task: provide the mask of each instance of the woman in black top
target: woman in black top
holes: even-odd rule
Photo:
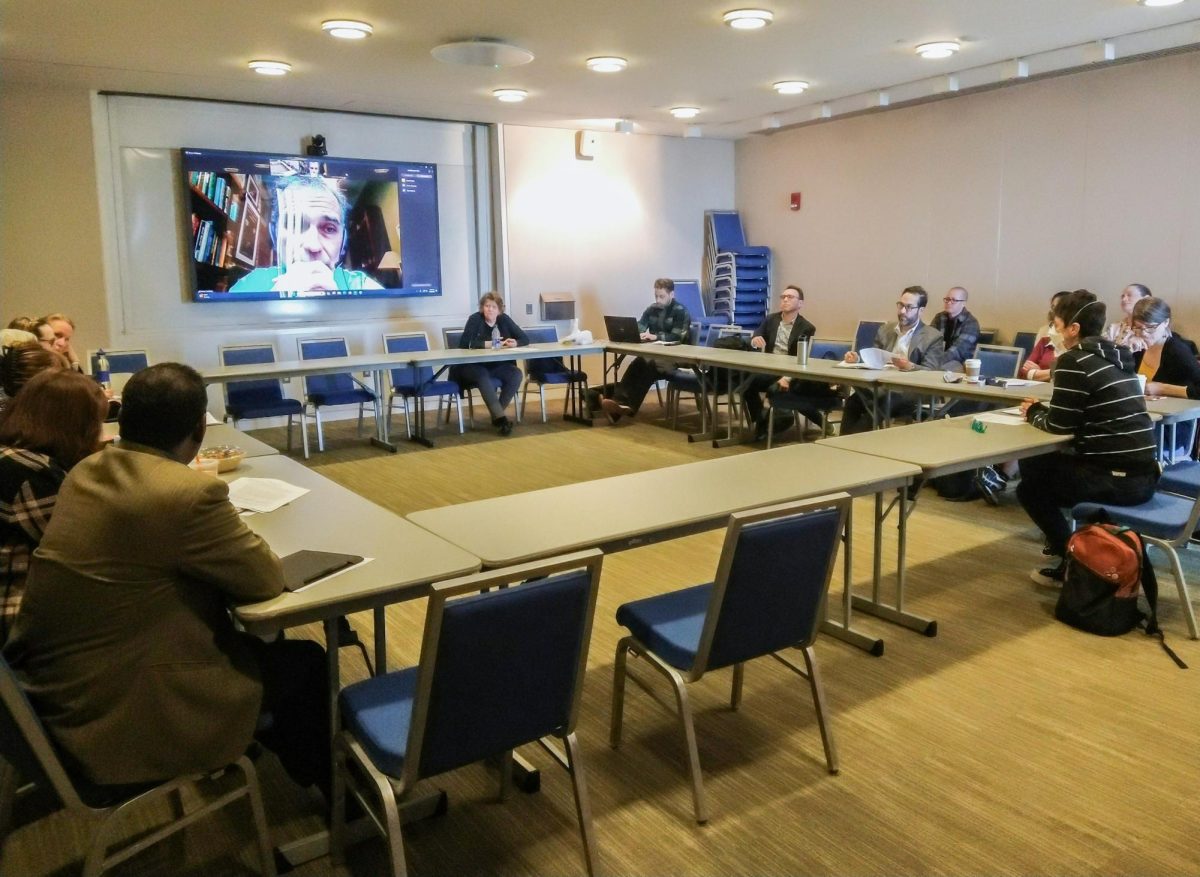
[[[513,360],[494,361],[490,360],[459,365],[452,368],[450,377],[464,389],[471,387],[477,388],[492,417],[492,423],[502,435],[510,435],[514,423],[503,413],[517,394],[522,380],[522,373]],[[505,313],[503,300],[499,293],[491,291],[481,296],[478,312],[469,316],[458,345],[464,349],[500,349],[528,345],[528,338],[522,329]]]
[[[1132,315],[1132,329],[1145,343],[1145,349],[1133,353],[1138,374],[1147,377],[1146,394],[1150,396],[1166,396],[1195,399],[1200,398],[1200,366],[1192,350],[1184,340],[1171,332],[1171,310],[1165,301],[1154,297],[1147,297],[1139,300],[1134,307]]]

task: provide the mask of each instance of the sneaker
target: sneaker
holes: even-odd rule
[[[632,416],[632,410],[629,406],[619,403],[617,400],[609,398],[602,398],[600,401],[600,406],[612,424],[616,424],[623,416]]]
[[[993,466],[987,466],[976,471],[973,479],[976,486],[986,503],[993,506],[999,506],[999,494],[1005,490],[1007,482]]]
[[[1036,584],[1043,587],[1057,588],[1061,587],[1065,579],[1066,569],[1065,561],[1056,566],[1042,568],[1037,570],[1031,571],[1030,576],[1031,580]]]

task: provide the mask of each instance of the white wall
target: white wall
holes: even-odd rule
[[[734,199],[732,142],[641,135],[599,134],[593,161],[576,160],[574,131],[505,125],[501,130],[510,310],[521,321],[537,317],[539,293],[566,292],[576,295],[581,327],[603,337],[603,314],[639,315],[651,301],[654,278],[699,278],[703,251],[705,209],[731,209]],[[524,316],[531,303],[534,317]]]
[[[1090,288],[1115,312],[1121,287],[1141,281],[1172,305],[1177,321],[1200,336],[1200,54],[1193,53],[1098,70],[740,141],[736,151],[737,202],[757,241],[774,247],[777,283],[799,283],[807,293],[806,313],[824,337],[850,337],[858,320],[891,317],[896,294],[907,284],[922,283],[931,293],[930,318],[947,287],[960,283],[970,289],[970,307],[984,325],[1000,327],[1003,337],[1043,325],[1049,296],[1058,289]],[[803,192],[803,209],[789,212],[788,194]]]

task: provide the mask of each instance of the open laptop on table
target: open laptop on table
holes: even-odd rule
[[[609,316],[605,315],[604,320],[608,339],[615,342],[624,343],[646,343],[640,338],[641,333],[636,318],[627,316]]]

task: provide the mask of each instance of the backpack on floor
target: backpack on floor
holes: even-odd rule
[[[978,470],[967,470],[965,471],[937,477],[929,479],[929,483],[935,490],[938,496],[952,502],[964,502],[979,499],[982,495],[975,481],[975,475]]]
[[[1181,669],[1187,667],[1167,645],[1157,621],[1157,580],[1142,538],[1134,530],[1105,522],[1085,524],[1073,534],[1067,544],[1065,580],[1055,609],[1057,619],[1075,628],[1103,636],[1119,636],[1145,624],[1145,634],[1157,637],[1164,649]],[[1149,607],[1149,613],[1142,612],[1137,599],[1143,592]]]

